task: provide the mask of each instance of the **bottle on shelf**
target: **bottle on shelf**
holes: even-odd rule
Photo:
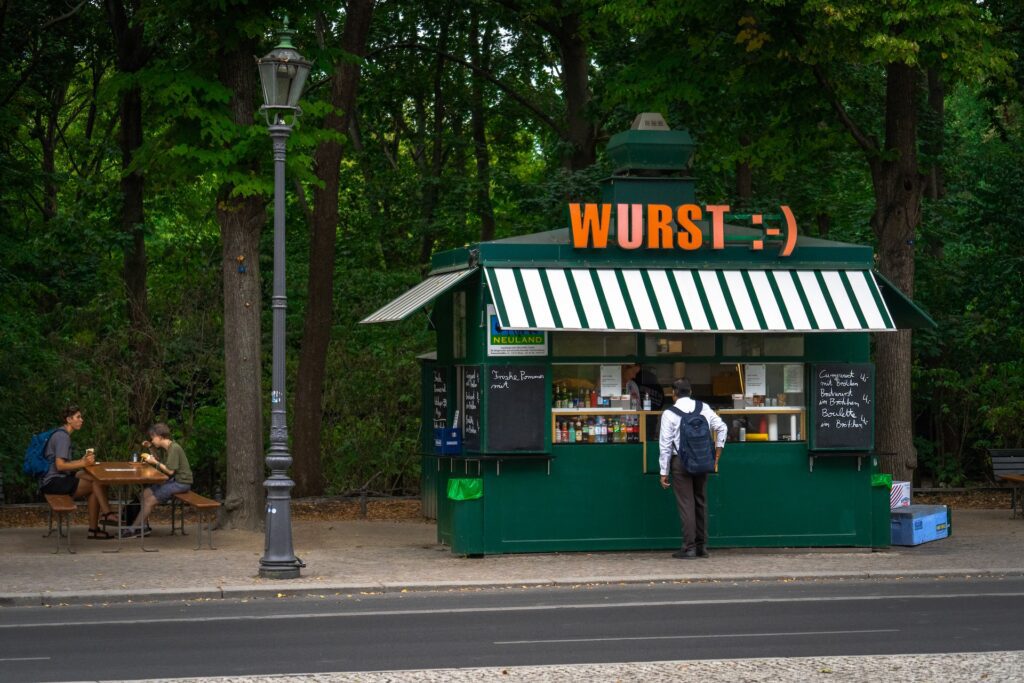
[[[571,419],[568,424],[568,442],[573,443],[577,441],[577,435],[574,422]]]
[[[643,411],[651,411],[651,400],[648,392],[644,392],[643,399]]]
[[[595,390],[591,389],[589,397],[589,403],[590,407],[595,408],[597,407],[597,394]]]

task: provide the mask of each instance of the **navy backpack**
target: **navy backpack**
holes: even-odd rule
[[[45,475],[49,471],[50,463],[45,454],[47,444],[50,438],[57,430],[56,428],[33,435],[29,445],[25,452],[23,464],[23,472],[35,478],[39,478]]]
[[[684,470],[689,474],[696,475],[711,473],[715,471],[715,450],[708,420],[701,415],[703,407],[702,401],[696,401],[696,406],[693,412],[686,413],[673,406],[667,408],[681,418],[677,445],[676,450],[681,459]]]

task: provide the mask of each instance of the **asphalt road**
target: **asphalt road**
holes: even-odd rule
[[[1024,649],[1024,577],[936,580],[700,583],[610,587],[544,588],[341,596],[301,599],[189,602],[0,609],[0,678],[4,681],[92,680],[491,666],[763,657],[966,652]]]

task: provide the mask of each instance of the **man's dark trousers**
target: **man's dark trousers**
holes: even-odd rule
[[[674,456],[671,461],[672,486],[675,497],[683,531],[683,549],[687,550],[706,546],[707,513],[706,498],[707,474],[691,475],[684,470],[680,456]]]

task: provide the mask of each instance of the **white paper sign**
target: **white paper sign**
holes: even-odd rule
[[[783,369],[784,375],[784,386],[783,391],[786,393],[804,393],[803,364],[786,364]]]
[[[616,396],[622,393],[621,379],[622,379],[621,365],[600,365],[600,396]]]
[[[749,397],[766,394],[766,366],[763,364],[746,364],[744,369],[745,379],[745,396]]]

